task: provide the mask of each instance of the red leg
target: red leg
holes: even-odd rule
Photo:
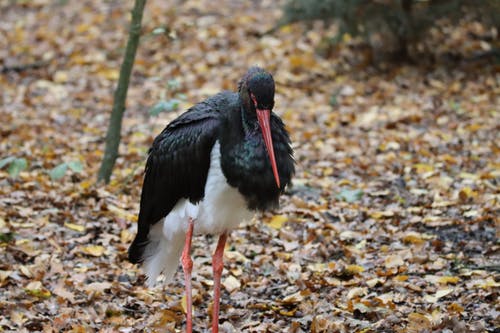
[[[221,276],[223,269],[223,257],[224,249],[228,234],[225,231],[219,238],[217,246],[212,261],[214,277],[214,301],[212,315],[212,333],[218,333],[219,315],[220,296]]]
[[[188,229],[186,233],[185,245],[183,250],[181,260],[184,273],[185,283],[186,298],[187,308],[186,329],[186,333],[192,333],[192,302],[191,279],[191,275],[193,263],[190,255],[191,243],[193,233],[194,221],[190,217]]]

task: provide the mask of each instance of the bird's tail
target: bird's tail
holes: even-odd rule
[[[179,265],[179,261],[182,251],[185,237],[184,233],[180,231],[174,234],[170,233],[166,236],[163,231],[164,220],[155,224],[149,231],[149,243],[145,246],[144,255],[143,268],[146,274],[148,286],[151,287],[155,285],[158,276],[163,272],[165,284],[171,281]]]

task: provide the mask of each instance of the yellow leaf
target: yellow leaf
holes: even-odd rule
[[[420,163],[416,163],[418,164],[414,164],[413,166],[417,172],[418,173],[425,173],[434,171],[434,167],[432,165],[428,164]]]
[[[89,255],[97,257],[104,255],[105,249],[103,246],[97,245],[89,245],[91,246],[86,246],[82,248],[82,252]]]
[[[283,225],[284,223],[288,221],[288,217],[284,215],[274,215],[268,223],[267,223],[269,227],[276,229],[280,229]]]
[[[120,239],[122,243],[128,243],[132,241],[134,237],[134,236],[129,230],[125,229],[123,229],[120,234]]]
[[[346,33],[342,35],[342,39],[344,43],[348,43],[352,40],[352,36],[348,33]]]
[[[434,167],[433,166],[428,164],[418,163],[419,164],[414,164],[414,166],[413,166],[418,174],[420,174],[434,171]]]
[[[99,69],[98,74],[101,76],[109,80],[117,80],[119,77],[119,71],[113,68],[104,68],[100,70]]]
[[[477,196],[477,192],[472,190],[470,187],[463,187],[459,192],[459,198],[464,201],[470,198],[473,198]]]
[[[88,24],[83,24],[85,23],[81,24],[80,24],[76,26],[76,32],[79,34],[81,34],[89,30],[90,29],[90,25]]]
[[[407,276],[409,275],[399,275],[395,277],[394,276],[394,280],[401,282],[407,281],[409,277]]]
[[[460,313],[462,313],[464,310],[464,308],[460,305],[456,303],[451,303],[453,304],[448,305],[447,310],[451,312]]]
[[[448,154],[443,154],[445,155],[441,155],[441,159],[447,163],[449,164],[453,164],[457,163],[457,162],[456,158]]]
[[[415,232],[411,232],[409,233],[403,237],[403,242],[412,244],[419,245],[425,242],[425,240],[423,239],[421,234]]]
[[[186,315],[187,311],[187,299],[185,293],[182,297],[181,302],[181,306],[183,310],[183,311]]]
[[[313,55],[311,54],[302,53],[300,54],[296,54],[289,56],[288,60],[292,68],[292,69],[305,68],[309,68],[313,67],[316,63],[316,62]]]
[[[282,33],[287,34],[291,32],[292,30],[292,26],[290,25],[285,25],[281,27],[280,30]]]
[[[460,280],[459,277],[453,276],[442,276],[438,278],[438,282],[442,284],[455,284]]]
[[[389,218],[394,216],[396,214],[392,211],[378,211],[370,213],[370,217],[375,218],[373,219]]]
[[[303,63],[303,58],[301,56],[297,55],[291,55],[289,58],[289,60],[291,67],[300,67]]]
[[[445,207],[452,206],[456,204],[457,203],[453,201],[441,200],[436,200],[432,203],[432,207],[435,208]]]
[[[320,150],[324,147],[324,141],[322,140],[316,140],[313,144],[315,145],[313,146],[317,149]]]
[[[42,283],[39,281],[32,281],[24,288],[25,292],[30,295],[35,297],[42,298],[49,298],[51,295],[50,291],[43,287]]]
[[[83,232],[87,229],[84,226],[71,223],[66,222],[64,225],[66,227],[74,231],[81,232]]]
[[[54,75],[53,76],[53,81],[57,83],[64,83],[68,81],[68,73],[64,71],[56,71]]]
[[[295,314],[297,310],[298,309],[293,309],[289,311],[287,311],[282,309],[278,311],[280,312],[279,313],[284,316],[291,317],[295,316]]]
[[[92,184],[93,183],[89,180],[86,180],[79,183],[79,187],[84,190],[89,188]]]
[[[133,214],[130,213],[124,209],[118,207],[110,204],[108,204],[107,207],[108,210],[113,213],[118,217],[122,218],[129,221],[133,221],[136,222],[137,220],[137,216]]]
[[[356,265],[347,265],[345,269],[348,273],[352,274],[356,274],[360,273],[364,271],[364,268],[362,266]]]
[[[482,128],[484,127],[484,126],[478,123],[474,123],[469,125],[465,127],[465,129],[471,132],[476,132]]]
[[[342,181],[341,179],[337,185],[340,186],[352,185],[351,181],[350,181],[346,179],[342,179]]]
[[[333,171],[334,171],[332,167],[328,167],[324,169],[323,170],[323,176],[325,176],[325,177],[333,175]]]
[[[477,180],[479,179],[479,175],[465,172],[461,172],[459,175],[460,178],[473,180]]]

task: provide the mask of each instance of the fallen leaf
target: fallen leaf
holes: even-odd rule
[[[377,212],[372,212],[370,213],[370,217],[375,218],[373,219],[389,218],[394,216],[396,214],[392,211],[375,211]]]
[[[346,272],[347,272],[354,275],[354,274],[358,274],[363,272],[365,268],[359,265],[347,265],[345,268]]]
[[[35,297],[42,298],[47,298],[51,297],[51,292],[47,289],[44,287],[40,281],[33,281],[28,284],[28,285],[24,287],[25,292],[30,295]]]
[[[101,293],[107,289],[110,289],[112,285],[110,282],[104,281],[106,282],[94,282],[84,286],[84,290],[89,293],[91,292],[94,293]]]
[[[122,218],[128,221],[138,222],[137,221],[137,215],[132,214],[124,209],[123,209],[111,204],[108,204],[107,207],[108,210],[116,215],[117,217]]]
[[[66,227],[74,231],[80,232],[84,232],[86,230],[85,226],[75,224],[67,222],[63,225]]]
[[[386,257],[385,262],[385,267],[387,268],[391,268],[398,267],[404,265],[404,261],[402,257],[399,255],[390,255]]]
[[[283,225],[284,223],[288,221],[288,217],[284,215],[276,215],[271,218],[271,220],[266,224],[269,226],[274,229],[280,229]]]
[[[426,302],[432,303],[436,303],[439,299],[448,295],[454,291],[454,289],[440,289],[442,290],[438,290],[434,295],[425,295],[424,299],[425,299]]]
[[[297,292],[287,296],[281,300],[281,303],[286,304],[296,304],[302,302],[304,298],[300,291]]]
[[[89,255],[97,257],[101,256],[105,253],[105,249],[103,246],[97,245],[91,245],[83,247],[82,248],[82,252]]]
[[[358,189],[349,189],[343,188],[336,196],[337,199],[346,201],[347,202],[352,203],[357,201],[361,199],[364,193],[362,190]]]
[[[226,290],[230,293],[240,288],[241,286],[241,285],[240,281],[233,276],[231,275],[230,274],[227,278],[226,277],[222,283],[222,284]]]
[[[464,312],[464,307],[457,303],[452,303],[447,306],[447,309],[449,312],[460,313]]]
[[[33,275],[29,268],[24,265],[20,265],[19,267],[19,271],[25,276],[28,278],[32,278],[33,276]]]
[[[367,288],[363,287],[354,287],[356,288],[351,288],[347,294],[347,299],[354,299],[352,298],[363,296],[367,294]]]
[[[460,278],[456,276],[443,276],[427,275],[426,277],[425,275],[425,280],[436,284],[455,284],[460,281]]]
[[[406,329],[407,332],[412,333],[420,333],[430,329],[432,326],[430,319],[426,316],[422,314],[414,312],[415,313],[410,313],[408,316],[408,325]]]
[[[75,303],[75,295],[71,292],[66,289],[62,283],[60,283],[52,290],[53,294],[62,298],[73,304]]]
[[[422,236],[421,234],[414,232],[410,232],[403,237],[403,242],[418,245],[423,244],[425,241]]]

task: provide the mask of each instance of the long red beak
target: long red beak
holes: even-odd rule
[[[270,160],[273,172],[277,186],[280,188],[280,181],[276,164],[272,139],[271,132],[270,119],[270,115],[271,111],[266,109],[260,110],[262,109],[256,109],[257,116],[267,150]]]

